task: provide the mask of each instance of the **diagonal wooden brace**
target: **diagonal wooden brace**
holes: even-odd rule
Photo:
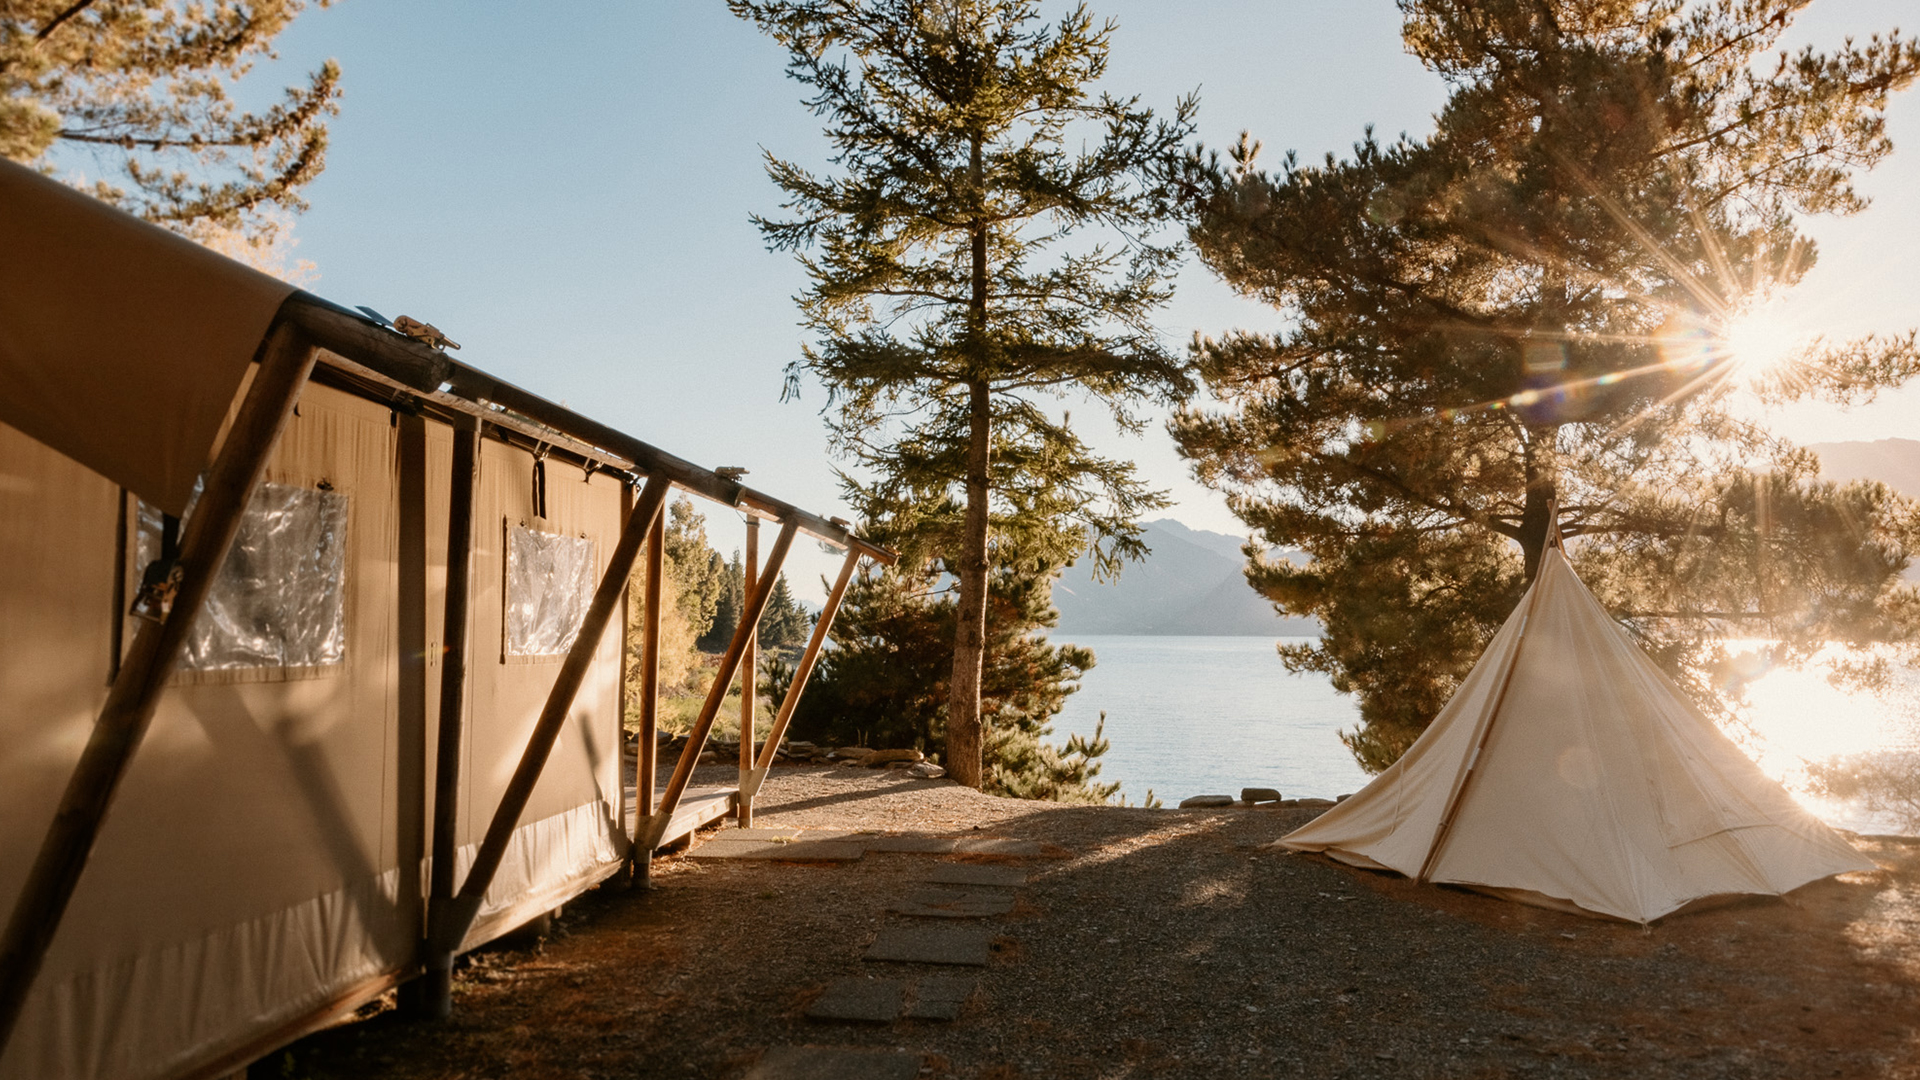
[[[183,649],[187,635],[224,562],[264,467],[312,371],[318,350],[309,338],[284,320],[278,320],[262,346],[259,367],[220,450],[205,475],[203,492],[181,538],[181,583],[162,621],[142,624],[116,676],[0,938],[0,1052],[6,1044],[91,853],[119,785],[151,721],[161,691]]]
[[[774,585],[798,527],[794,519],[785,521],[755,587],[748,595],[739,624],[717,671],[698,718],[657,809],[636,830],[640,858],[646,858],[660,846],[666,829],[688,785],[695,764],[727,695],[728,688],[739,668],[770,598]]]
[[[784,697],[752,773],[752,783],[756,792],[765,778],[778,748],[792,719],[797,704],[823,649],[833,622],[863,553],[858,547],[849,547],[843,566],[815,625],[814,631],[794,673],[793,679]]]
[[[504,792],[459,893],[447,905],[428,945],[431,963],[448,963],[472,924],[572,706],[626,587],[642,543],[662,510],[671,482],[664,476],[650,476],[625,525],[574,642],[567,655],[521,759]]]

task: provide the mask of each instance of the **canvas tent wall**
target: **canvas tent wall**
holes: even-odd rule
[[[0,956],[0,1077],[199,1077],[240,1065],[410,976],[553,907],[620,868],[629,854],[620,771],[623,649],[618,635],[596,636],[671,483],[811,533],[860,557],[892,558],[837,525],[664,453],[0,160],[0,703],[0,899],[11,911]],[[181,512],[176,598],[157,624],[124,614]],[[438,718],[448,636],[464,632],[463,708]],[[441,836],[461,895],[423,896]],[[454,540],[467,546],[470,587],[451,594]],[[454,467],[472,431],[484,434],[469,484]],[[470,496],[473,524],[463,536],[448,516]],[[457,764],[458,781],[436,791],[435,762]],[[442,795],[453,812],[443,833],[429,821]]]
[[[1349,864],[1491,891],[1520,901],[1644,923],[1713,897],[1781,894],[1830,874],[1875,868],[1840,836],[1801,808],[1779,784],[1766,776],[1651,662],[1581,583],[1556,543],[1546,551],[1530,590],[1443,710],[1407,752],[1363,789],[1280,842],[1291,849],[1321,851]]]

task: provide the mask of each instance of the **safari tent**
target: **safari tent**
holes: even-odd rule
[[[1778,895],[1830,874],[1875,868],[1840,836],[1804,810],[1697,709],[1606,612],[1569,566],[1555,531],[1527,594],[1437,718],[1401,758],[1357,793],[1279,842],[1294,850],[1319,851],[1354,866],[1394,871],[1420,881],[1456,884],[1547,907],[1645,923],[1695,904],[1741,895]]]
[[[689,828],[688,779],[730,681],[751,659],[751,630],[797,532],[843,547],[847,561],[775,724],[784,726],[856,563],[893,557],[828,521],[490,377],[388,327],[241,266],[12,163],[0,161],[0,727],[0,1032],[0,1079],[220,1076],[416,976],[422,1010],[445,1010],[452,957],[551,910]],[[626,585],[649,535],[646,587],[657,598],[662,505],[676,486],[778,525],[779,532],[674,778],[655,799],[651,696],[644,696],[636,792],[622,783],[623,701]],[[757,749],[746,739],[739,786],[705,799],[703,817],[748,806],[782,732]],[[636,677],[650,690],[657,626]]]

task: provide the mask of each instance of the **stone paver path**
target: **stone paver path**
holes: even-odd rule
[[[886,910],[911,922],[881,928],[860,959],[867,961],[952,967],[985,967],[991,958],[994,933],[989,927],[950,924],[944,920],[991,919],[1010,914],[1017,903],[1013,889],[1026,885],[1027,872],[1012,865],[939,861],[921,876],[928,886],[891,902]],[[1041,844],[1028,840],[971,836],[888,835],[762,828],[723,831],[689,853],[689,858],[800,861],[852,861],[870,853],[1031,858],[1047,853]],[[807,1011],[808,1018],[828,1023],[890,1024],[899,1021],[957,1022],[978,984],[972,977],[928,973],[915,978],[840,977],[829,983]],[[789,1046],[769,1048],[746,1080],[907,1080],[921,1074],[921,1057],[904,1051]]]

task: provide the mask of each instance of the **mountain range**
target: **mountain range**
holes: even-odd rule
[[[1309,618],[1282,618],[1274,613],[1271,603],[1252,590],[1243,574],[1242,538],[1192,528],[1172,519],[1159,519],[1145,524],[1142,537],[1152,551],[1143,561],[1125,564],[1117,581],[1095,582],[1089,559],[1069,568],[1054,587],[1054,604],[1061,614],[1057,634],[1202,635],[1309,635],[1317,632],[1317,622]],[[1870,478],[1912,497],[1920,498],[1920,440],[1893,438],[1867,442],[1842,442],[1809,444],[1821,459],[1823,478],[1842,481]],[[1919,564],[1907,576],[1920,577]]]
[[[1269,603],[1248,585],[1243,572],[1242,538],[1192,528],[1169,518],[1145,523],[1142,537],[1152,553],[1143,560],[1125,564],[1117,581],[1095,582],[1089,559],[1070,567],[1054,587],[1054,604],[1061,614],[1056,634],[1200,635],[1301,635],[1317,633],[1317,622],[1306,618],[1281,618]]]

